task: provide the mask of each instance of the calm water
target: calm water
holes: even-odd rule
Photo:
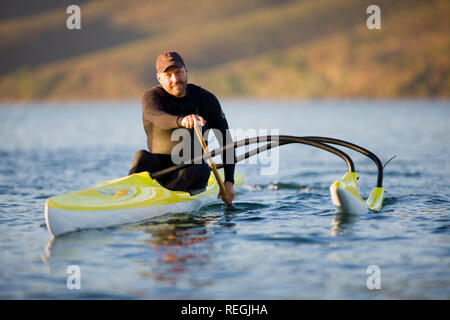
[[[377,154],[383,162],[397,155],[386,167],[384,185],[387,191],[382,212],[353,216],[335,214],[329,194],[329,185],[346,172],[346,165],[343,161],[323,151],[301,145],[282,146],[279,150],[279,168],[276,175],[260,175],[264,160],[238,165],[236,170],[247,174],[246,185],[238,189],[234,207],[227,209],[218,201],[213,201],[198,211],[163,217],[145,223],[72,233],[51,241],[44,219],[44,199],[56,194],[86,188],[102,181],[125,176],[135,151],[145,147],[145,136],[142,128],[139,102],[103,103],[40,103],[10,106],[4,103],[0,109],[0,299],[78,299],[92,298],[161,299],[450,299],[450,293],[450,120],[450,103],[446,101],[378,101],[272,101],[240,100],[221,102],[232,128],[279,129],[279,134],[331,136],[362,145]],[[345,150],[354,159],[361,193],[365,198],[376,183],[376,170],[372,162],[351,151]],[[81,271],[81,290],[69,290],[66,286],[69,265],[78,265]],[[381,290],[369,290],[366,285],[370,265],[377,265],[380,269]]]

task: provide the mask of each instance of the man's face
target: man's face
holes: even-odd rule
[[[187,71],[185,67],[180,68],[176,66],[172,66],[167,68],[165,72],[157,73],[157,78],[162,87],[170,94],[176,97],[182,97],[186,95],[187,79]]]

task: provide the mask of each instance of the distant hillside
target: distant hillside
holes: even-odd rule
[[[450,49],[449,30],[450,2],[446,0],[395,0],[388,1],[356,0],[277,0],[232,0],[222,1],[200,0],[128,0],[68,1],[64,0],[18,1],[6,0],[0,17],[0,100],[138,99],[145,89],[155,84],[155,60],[158,54],[167,50],[176,50],[182,54],[188,66],[189,80],[211,90],[220,97],[351,98],[450,97],[449,53]],[[67,30],[66,25],[66,6],[76,2],[81,8],[81,30]],[[372,3],[381,7],[381,30],[366,29],[367,8]]]

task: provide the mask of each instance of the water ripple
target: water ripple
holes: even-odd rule
[[[244,235],[246,236],[241,236],[247,240],[254,241],[265,241],[273,243],[280,242],[285,242],[295,244],[322,244],[324,243],[316,238],[311,238],[296,236],[281,236],[273,235],[275,236],[259,235]]]

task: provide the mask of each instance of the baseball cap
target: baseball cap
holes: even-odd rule
[[[166,52],[159,55],[156,61],[156,69],[158,73],[160,72],[164,72],[168,67],[173,66],[181,67],[185,67],[184,61],[178,53],[173,51],[171,52]]]

